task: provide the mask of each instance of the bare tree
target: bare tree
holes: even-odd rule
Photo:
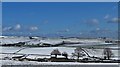
[[[58,49],[54,49],[51,53],[51,55],[55,55],[55,58],[57,58],[57,55],[61,55],[61,53]]]
[[[109,60],[113,55],[113,54],[110,48],[105,48],[103,51],[104,58]]]
[[[85,56],[85,54],[82,48],[76,48],[75,51],[76,52],[72,55],[77,56],[78,61],[80,56],[81,57]]]

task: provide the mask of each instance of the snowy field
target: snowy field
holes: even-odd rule
[[[19,47],[0,47],[1,50],[2,48],[2,52],[7,53],[14,53],[23,48]]]
[[[2,52],[3,54],[6,53],[8,54],[13,53],[21,55],[27,54],[28,56],[26,57],[33,58],[40,57],[47,58],[45,57],[50,57],[51,53],[54,49],[58,49],[61,53],[66,52],[68,53],[68,57],[71,58],[72,57],[72,53],[74,53],[75,47],[36,47],[30,48],[20,47],[22,48],[18,47],[2,47]],[[103,57],[103,49],[93,49],[83,48],[89,55],[89,56],[93,57],[91,56],[99,57]],[[113,59],[115,57],[117,57],[119,56],[119,51],[117,50],[112,50],[112,51],[114,55]],[[87,57],[87,54],[86,55]]]
[[[62,45],[55,47],[30,47],[20,46],[22,47],[14,46],[4,46],[2,47],[1,45],[0,49],[2,49],[2,52],[0,52],[0,61],[2,61],[2,64],[5,65],[18,65],[16,64],[23,65],[27,65],[25,64],[32,65],[38,65],[36,64],[45,65],[71,65],[69,64],[74,65],[79,65],[84,64],[86,63],[72,62],[45,62],[29,61],[24,61],[12,60],[11,61],[12,57],[17,57],[25,55],[25,57],[30,59],[47,58],[51,58],[51,52],[56,49],[57,49],[62,53],[66,52],[68,55],[68,59],[77,59],[77,55],[76,57],[73,57],[73,53],[75,53],[75,49],[78,47],[82,47],[82,48],[84,51],[85,56],[83,57],[78,58],[80,59],[87,58],[89,54],[90,57],[98,57],[103,58],[103,54],[104,48],[110,48],[114,56],[111,57],[111,59],[118,60],[120,60],[119,51],[120,53],[120,48],[116,45],[112,43],[105,43],[105,41],[101,39],[83,39],[71,38],[67,39],[53,38],[54,39],[46,38],[34,37],[31,39],[28,37],[8,37],[4,36],[6,37],[0,37],[1,42],[0,42],[3,46],[3,44],[9,45],[10,44],[14,44],[24,42],[25,44],[23,45],[37,45],[37,44],[41,45],[46,44],[55,45],[62,44]],[[64,57],[60,55],[56,56],[59,58],[63,58]],[[96,63],[97,64],[99,65],[100,64]]]
[[[16,44],[22,42],[26,43],[23,45],[36,45],[37,44],[42,45],[43,43],[47,44],[54,45],[65,43],[65,45],[63,44],[62,46],[72,46],[76,47],[81,46],[102,46],[100,45],[104,46],[105,44],[105,46],[110,45],[112,45],[112,43],[104,43],[106,42],[102,39],[97,38],[99,39],[95,38],[91,39],[84,39],[70,38],[63,39],[59,38],[42,38],[40,37],[36,38],[38,37],[33,37],[31,40],[30,37],[10,37],[2,36],[4,37],[0,37],[0,39],[1,43],[0,41],[1,45],[7,44],[5,45],[9,44],[7,45],[12,44]]]
[[[101,63],[86,63],[72,62],[42,62],[28,61],[20,61],[6,60],[0,60],[1,63],[2,61],[2,65],[120,65],[117,63],[103,63],[105,64]]]

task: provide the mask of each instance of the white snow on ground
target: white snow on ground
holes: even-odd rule
[[[69,54],[73,53],[75,48],[63,47],[37,47],[35,48],[29,48],[22,50],[19,52],[17,53],[24,54],[35,54],[46,55],[50,55],[51,53],[54,49],[58,49],[61,53],[63,52],[67,52]]]
[[[61,44],[63,41],[59,39],[60,40],[56,40],[46,39],[47,40],[42,40],[39,42],[44,43],[51,44],[52,45]]]
[[[93,43],[100,42],[104,42],[102,40],[98,39],[81,39],[73,38],[69,38],[67,39],[63,39],[64,41],[73,42],[84,42],[88,43],[95,42]]]
[[[13,44],[21,42],[26,42],[31,40],[27,37],[6,37],[4,38],[0,38],[1,44],[1,45],[4,44]]]
[[[23,48],[21,47],[0,47],[1,50],[2,48],[2,53],[14,53],[19,50]]]
[[[112,43],[108,43],[100,42],[94,42],[96,43],[92,42],[86,43],[86,40],[85,42],[81,42],[81,44],[64,44],[65,46],[72,47],[72,46],[75,47],[83,47],[90,46],[88,47],[93,46],[93,47],[96,46],[109,46],[114,45]]]
[[[0,59],[12,59],[12,57],[20,56],[24,56],[23,55],[11,54],[0,54]]]
[[[24,45],[32,45],[41,44],[40,40],[31,40],[25,43],[27,44]]]
[[[24,62],[20,61],[10,60],[0,60],[1,63],[2,61],[2,65],[31,65],[38,64],[36,62],[28,61],[22,61]]]
[[[71,58],[72,54],[73,52],[74,54],[74,51],[75,47],[35,47],[31,48],[27,48],[20,51],[15,54],[38,54],[36,55],[28,55],[27,57],[32,59],[33,58],[41,58],[39,57],[44,58],[49,58],[51,54],[51,53],[54,49],[58,49],[61,53],[66,52],[67,52],[69,56],[67,57],[70,58]],[[93,49],[83,48],[91,57],[95,56],[93,57],[103,57],[103,49]],[[14,53],[20,49],[21,48],[15,47],[3,47],[3,49],[2,53]],[[114,56],[112,57],[117,59],[118,55],[119,57],[118,50],[112,50],[113,55]],[[11,57],[14,55],[8,55],[10,54],[6,55]]]
[[[88,49],[84,48],[91,57],[93,56],[98,57],[102,57],[103,55],[103,49]]]
[[[0,44],[13,44],[21,42],[26,42],[26,44],[30,45],[34,45],[38,44],[45,43],[53,45],[59,44],[63,42],[64,41],[72,43],[72,42],[74,43],[76,43],[80,42],[84,44],[65,44],[65,46],[72,46],[70,47],[34,47],[23,49],[22,48],[25,48],[23,47],[0,47],[1,50],[2,48],[2,53],[7,53],[9,54],[1,54],[0,55],[1,56],[3,57],[0,57],[0,59],[4,57],[10,57],[10,58],[15,56],[19,56],[21,55],[16,55],[18,54],[37,54],[41,56],[34,55],[30,55],[26,57],[28,58],[32,58],[30,59],[39,58],[50,58],[50,56],[51,52],[55,49],[58,49],[61,53],[66,52],[67,52],[69,56],[67,57],[71,58],[72,53],[74,53],[75,46],[76,47],[81,46],[93,46],[93,47],[95,46],[102,47],[100,46],[104,47],[108,47],[116,49],[111,51],[113,52],[115,56],[118,56],[118,46],[114,45],[111,45],[111,43],[104,43],[104,41],[97,39],[78,39],[74,38],[72,39],[73,38],[69,39],[42,39],[38,38],[34,39],[30,39],[27,37],[0,37],[0,42],[1,40]],[[3,60],[3,64],[7,64],[5,63],[12,64],[23,64],[21,65],[26,64],[76,64],[74,65],[79,64],[81,63],[71,62],[66,62],[68,63],[64,62],[63,63],[61,62],[53,62],[55,63],[49,62],[37,62],[25,61],[23,62],[19,61],[7,60]],[[90,56],[101,57],[102,57],[103,53],[103,49],[93,49],[83,48]],[[15,55],[10,54],[8,53],[16,53]],[[113,59],[118,59],[117,57],[113,57]],[[72,47],[73,45],[74,47]],[[21,48],[22,50],[20,50]],[[58,57],[60,57],[59,55]]]
[[[2,65],[118,65],[118,63],[86,63],[72,62],[43,62],[29,61],[22,61],[8,60],[0,60],[1,63],[2,61]]]
[[[60,40],[55,39],[57,40],[51,39],[44,39],[46,40],[40,39],[42,40],[38,39],[33,39],[31,40],[27,42],[26,41],[26,45],[36,45],[37,44],[42,45],[43,43],[48,44],[54,45],[59,44],[61,44],[63,41],[59,39]]]
[[[29,55],[25,58],[32,59],[43,58],[51,58],[51,56],[41,56],[33,55]]]
[[[91,57],[94,56],[95,57],[99,57],[103,58],[104,55],[103,54],[104,49],[88,49],[84,48]],[[119,59],[120,58],[118,53],[120,51],[116,50],[111,50],[113,54],[113,57],[111,58],[118,59]],[[118,58],[118,57],[119,57],[119,58]]]
[[[66,39],[54,38],[55,39],[51,38],[52,39],[48,38],[44,38],[46,39],[38,38],[40,37],[33,39],[28,38],[30,37],[0,37],[1,45],[4,44],[13,44],[21,42],[24,42],[28,45],[34,45],[42,43],[45,43],[53,45],[60,44],[64,41],[65,42],[70,43],[68,42],[73,43],[79,43],[79,42],[84,44],[77,44],[74,46],[80,46],[86,44],[84,45],[91,44],[91,45],[104,44],[105,43],[104,40],[96,39],[84,39],[70,38]],[[33,36],[33,38],[34,38],[34,37]],[[73,46],[73,45],[72,44],[72,46]]]

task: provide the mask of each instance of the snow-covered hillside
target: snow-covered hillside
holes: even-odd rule
[[[26,37],[20,36],[22,37],[12,36],[2,36],[4,37],[0,37],[0,48],[2,51],[0,53],[0,61],[3,61],[3,64],[7,63],[8,64],[14,65],[14,63],[17,64],[42,64],[38,62],[35,60],[41,59],[45,61],[47,59],[48,64],[50,60],[50,59],[54,56],[50,53],[57,49],[60,54],[56,57],[59,58],[65,59],[66,57],[63,55],[61,54],[66,53],[67,55],[67,60],[74,60],[73,65],[77,59],[82,60],[88,58],[91,60],[95,61],[96,60],[104,59],[104,57],[103,53],[105,48],[110,48],[112,55],[111,60],[119,60],[120,56],[119,55],[120,49],[117,44],[110,43],[106,43],[105,40],[105,39],[87,39],[70,38],[63,39],[61,38],[50,38],[34,37]],[[78,57],[77,53],[74,51],[78,48],[82,50],[81,52],[83,56]],[[22,60],[24,62],[18,61],[22,59]],[[33,61],[34,59],[34,63]],[[51,64],[53,64],[52,62]],[[77,64],[79,64],[78,62]],[[18,62],[15,62],[16,61]]]
[[[84,39],[70,38],[65,39],[57,38],[48,38],[34,37],[24,37],[20,36],[22,37],[12,36],[3,36],[5,37],[0,37],[0,41],[1,45],[10,46],[15,46],[13,45],[19,46],[17,45],[22,46],[26,46],[24,45],[30,46],[28,45],[37,46],[46,46],[47,43],[47,46],[76,46],[74,47],[81,46],[95,46],[99,45],[97,46],[102,45],[110,45],[114,43],[106,43],[105,40],[101,39]]]

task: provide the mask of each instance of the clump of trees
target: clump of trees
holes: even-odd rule
[[[86,55],[83,49],[79,47],[80,48],[76,48],[74,51],[74,53],[72,53],[73,57],[77,57],[77,59],[78,61],[80,57],[86,56]]]
[[[51,55],[55,55],[55,58],[57,58],[57,55],[61,55],[61,53],[58,49],[54,49],[51,53]]]
[[[57,55],[61,55],[65,57],[67,60],[68,56],[68,53],[66,52],[61,53],[58,49],[54,49],[51,53],[51,55],[55,55],[55,58],[57,58]]]

